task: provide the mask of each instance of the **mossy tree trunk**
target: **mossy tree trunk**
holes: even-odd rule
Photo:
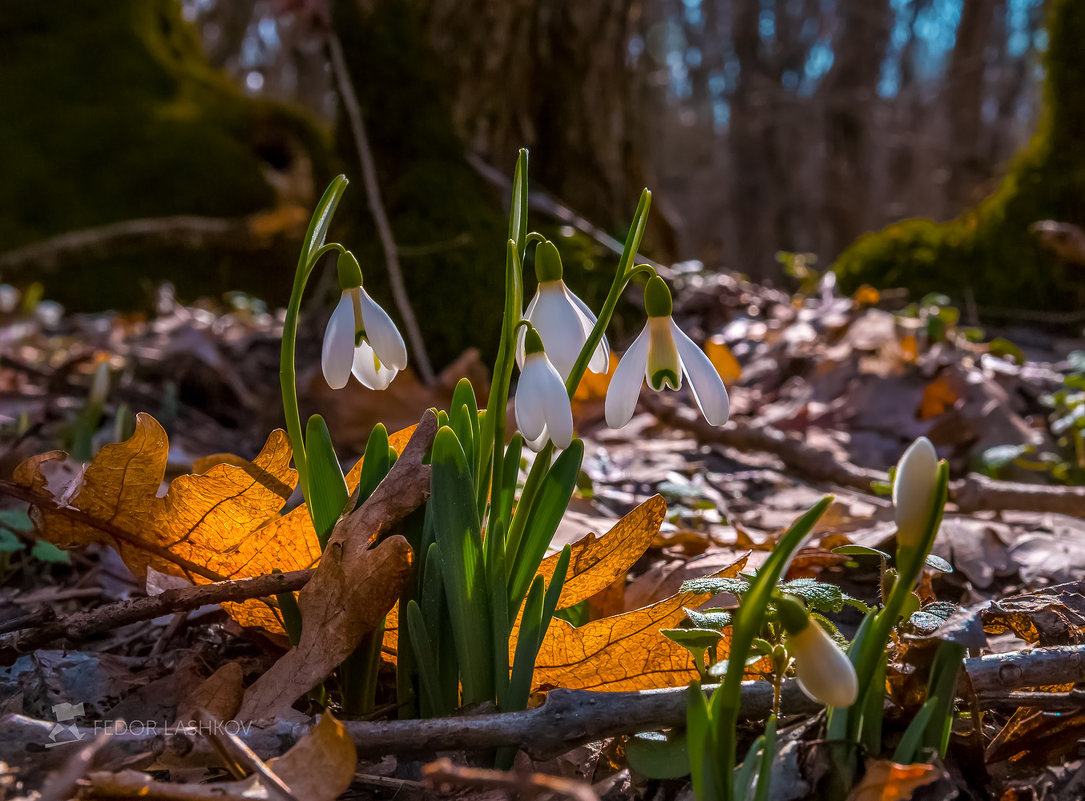
[[[1081,310],[1085,305],[1085,269],[1063,259],[1029,228],[1043,219],[1085,227],[1085,47],[1085,4],[1079,0],[1049,0],[1044,110],[1037,131],[1029,145],[1015,157],[1004,180],[992,195],[954,220],[940,225],[924,219],[906,220],[860,238],[840,257],[834,268],[848,291],[865,282],[879,287],[905,286],[918,295],[930,292],[947,292],[961,301],[971,296],[990,318],[1014,318],[1014,310]]]

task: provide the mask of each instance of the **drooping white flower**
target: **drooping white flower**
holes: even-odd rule
[[[775,604],[781,622],[787,635],[789,651],[794,661],[794,668],[800,688],[811,698],[826,705],[839,708],[849,706],[856,701],[858,694],[858,683],[856,671],[849,658],[820,624],[810,619],[804,607],[797,602],[786,597],[776,600]]]
[[[517,425],[528,447],[537,452],[541,450],[549,438],[559,450],[566,448],[571,444],[573,436],[573,423],[570,402],[563,380],[543,349],[543,343],[538,333],[533,329],[529,329],[526,336],[526,356],[522,367],[515,398],[515,416]]]
[[[567,380],[577,358],[597,320],[586,304],[568,289],[562,280],[563,268],[557,248],[548,240],[537,245],[535,256],[535,266],[538,288],[523,316],[538,332],[546,348],[546,354],[563,380]],[[609,348],[605,336],[593,353],[587,368],[592,372],[605,373],[609,366]],[[525,363],[524,331],[518,335],[516,356],[518,364],[522,369]]]
[[[340,256],[338,267],[342,295],[328,322],[323,343],[321,365],[325,380],[334,389],[343,389],[352,373],[366,388],[382,391],[407,364],[406,347],[401,335],[389,316],[361,287],[361,273],[353,256],[348,251]]]
[[[648,318],[645,327],[622,357],[611,379],[605,403],[605,414],[608,425],[613,428],[624,426],[633,416],[643,379],[655,392],[667,387],[675,391],[682,387],[683,375],[687,378],[697,406],[710,424],[722,427],[729,417],[729,399],[721,377],[709,359],[672,319],[672,304],[669,290],[663,280],[656,276],[648,281],[645,288],[645,308]]]
[[[920,437],[905,451],[897,465],[892,490],[892,498],[894,503],[898,545],[918,547],[927,531],[934,509],[935,498],[938,488],[938,458],[934,446],[926,437]]]

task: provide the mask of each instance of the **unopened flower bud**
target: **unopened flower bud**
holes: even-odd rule
[[[795,672],[800,688],[811,698],[828,706],[840,708],[850,706],[858,697],[858,683],[855,669],[848,657],[819,623],[810,620],[804,607],[794,600],[783,598],[775,601],[780,620],[788,636],[789,649],[794,659]]]
[[[897,545],[913,548],[919,547],[930,523],[938,487],[938,458],[934,447],[926,437],[919,437],[904,453],[897,466],[892,491],[897,527]]]

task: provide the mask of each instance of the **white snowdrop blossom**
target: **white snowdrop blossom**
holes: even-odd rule
[[[927,530],[933,512],[938,485],[938,458],[934,446],[926,437],[920,437],[906,450],[897,465],[892,490],[892,494],[898,531],[897,537],[898,545],[918,547]]]
[[[711,425],[722,426],[729,417],[729,399],[721,377],[709,358],[673,321],[671,297],[665,282],[657,276],[650,279],[645,288],[646,325],[622,357],[611,379],[605,403],[605,414],[608,425],[613,428],[623,427],[632,418],[643,381],[654,391],[660,391],[666,387],[676,391],[682,387],[683,375],[687,379],[697,406]]]
[[[573,423],[570,402],[563,380],[543,349],[541,338],[534,329],[529,329],[526,336],[526,353],[515,396],[515,416],[517,425],[528,447],[538,453],[549,439],[559,450],[569,447],[573,437]]]
[[[539,283],[536,291],[523,316],[538,332],[546,348],[547,355],[563,381],[567,379],[597,319],[585,303],[567,288],[562,278],[563,268],[557,248],[548,240],[537,245],[535,256],[535,270]],[[588,365],[589,370],[596,373],[605,373],[609,366],[609,347],[604,337],[593,353]],[[518,364],[523,369],[525,362],[524,331],[518,335],[516,355]]]
[[[331,388],[342,389],[352,373],[366,388],[383,391],[407,364],[407,353],[403,338],[389,316],[361,287],[361,274],[356,261],[348,251],[339,259],[339,270],[342,295],[328,322],[323,343],[321,363],[323,375]]]
[[[799,603],[789,598],[777,599],[776,608],[781,622],[787,635],[789,651],[794,661],[794,669],[800,688],[811,698],[826,705],[839,708],[849,706],[855,702],[858,696],[858,684],[856,671],[850,659],[819,623],[811,621],[804,607]]]

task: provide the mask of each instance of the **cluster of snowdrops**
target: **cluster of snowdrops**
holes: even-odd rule
[[[728,392],[710,359],[673,321],[670,288],[651,266],[635,263],[652,197],[642,193],[610,290],[597,317],[566,285],[557,246],[527,228],[527,152],[522,150],[516,166],[506,253],[504,315],[489,397],[483,408],[466,378],[457,386],[450,410],[438,412],[439,429],[431,449],[432,487],[424,512],[403,524],[416,556],[415,576],[400,606],[397,688],[401,715],[448,715],[464,704],[492,702],[503,712],[526,708],[535,658],[557,605],[570,558],[567,546],[549,583],[536,573],[574,491],[584,447],[575,436],[570,400],[586,371],[606,373],[611,361],[605,331],[623,291],[636,277],[644,277],[645,327],[623,354],[609,382],[604,415],[612,428],[630,421],[644,383],[655,392],[688,385],[697,407],[711,425],[725,425],[729,412]],[[895,568],[882,564],[884,595],[882,608],[870,610],[847,650],[805,603],[780,584],[790,561],[831,501],[830,496],[797,520],[743,590],[739,607],[727,620],[732,628],[729,656],[719,687],[708,697],[697,682],[691,687],[686,743],[694,788],[701,801],[766,796],[774,745],[775,715],[739,766],[736,754],[736,728],[745,667],[758,656],[771,656],[780,676],[792,669],[805,693],[830,708],[828,738],[860,745],[880,735],[887,642],[908,606],[939,525],[946,494],[947,470],[925,438],[908,448],[896,470],[893,489],[898,528]],[[320,363],[327,383],[338,390],[353,376],[368,389],[383,390],[408,363],[407,347],[391,316],[365,291],[362,270],[350,250],[324,239],[347,180],[341,175],[330,185],[313,216],[299,262],[284,332],[281,370],[284,407],[303,494],[322,545],[350,503],[360,505],[396,460],[382,425],[375,429],[366,449],[362,488],[349,494],[326,424],[319,416],[310,417],[303,433],[295,389],[294,350],[298,312],[308,277],[325,255],[335,253],[341,297],[327,324]],[[340,686],[370,688],[352,695],[355,714],[372,710],[379,631],[341,669]],[[953,704],[931,692],[930,711],[910,738],[915,756],[924,746],[944,751]],[[524,308],[523,263],[532,247],[538,290]],[[505,413],[516,364],[519,370],[515,396],[516,432],[505,432]],[[536,452],[522,488],[519,483],[522,448]],[[283,611],[289,635],[297,641],[301,618]],[[518,617],[521,621],[512,660],[507,645]],[[840,783],[845,789],[854,770],[844,758]],[[765,627],[780,636],[766,647]],[[512,753],[502,752],[497,764],[509,764]]]

